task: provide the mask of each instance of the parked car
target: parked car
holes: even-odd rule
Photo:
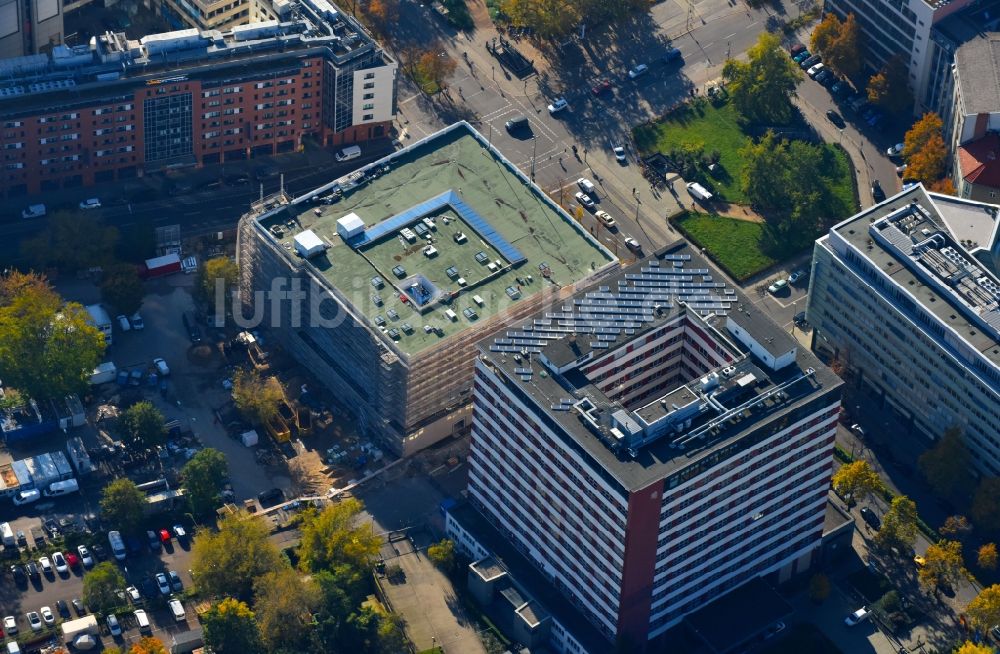
[[[79,545],[77,548],[77,552],[79,556],[80,560],[85,568],[89,568],[93,566],[95,562],[93,557],[88,549],[85,545]]]
[[[53,612],[49,606],[43,606],[40,610],[41,617],[46,626],[51,626],[55,624],[55,618]]]
[[[825,66],[822,62],[819,62],[810,67],[807,71],[808,77],[815,79],[820,72],[824,70]]]
[[[667,51],[663,57],[663,61],[668,64],[675,63],[683,61],[683,54],[680,49],[674,47],[670,47]]]
[[[89,198],[79,203],[79,209],[84,210],[90,210],[97,209],[101,208],[102,204],[98,198]]]
[[[75,553],[71,552],[66,552],[65,556],[70,567],[73,568],[77,568],[80,564],[80,559]]]
[[[53,553],[52,560],[57,572],[64,574],[68,572],[69,568],[65,558],[62,553],[57,551]]]
[[[16,616],[6,616],[3,620],[3,628],[7,635],[12,636],[18,634],[18,627],[17,620]]]
[[[155,579],[159,592],[163,595],[169,595],[171,591],[170,584],[167,577],[164,573],[158,573],[155,575]]]
[[[171,539],[171,535],[168,529],[160,529],[158,533],[161,541],[164,545],[165,544],[169,543]]]
[[[603,94],[612,90],[612,84],[609,80],[606,79],[599,81],[596,85],[592,87],[592,95],[599,96]]]
[[[902,176],[908,168],[908,164],[905,163],[895,168],[895,171],[898,176]]]
[[[28,490],[24,490],[20,491],[13,496],[12,501],[15,506],[20,506],[32,503],[40,499],[41,495],[40,491],[37,489],[32,489]]]
[[[905,148],[905,143],[898,143],[887,149],[886,153],[890,158],[900,156]]]
[[[878,203],[883,201],[887,198],[878,180],[873,180],[871,190],[874,201]]]
[[[580,177],[577,181],[577,184],[581,191],[587,194],[592,196],[596,195],[596,188],[594,184],[589,179]]]
[[[806,278],[807,274],[806,270],[796,270],[791,273],[788,279],[788,284],[794,285]]]
[[[71,602],[77,615],[80,616],[86,615],[87,611],[82,602],[77,598],[72,598]]]
[[[14,564],[10,566],[10,571],[14,579],[15,583],[20,584],[24,584],[27,580],[27,575],[23,567],[19,564]]]
[[[133,329],[137,331],[144,329],[144,322],[140,314],[136,311],[130,318]]]
[[[568,101],[564,98],[559,98],[547,106],[548,110],[550,114],[554,115],[568,108]]]
[[[131,325],[128,319],[125,315],[121,314],[116,317],[116,321],[118,322],[119,326],[122,331],[131,331]]]
[[[614,154],[617,161],[621,164],[627,163],[627,159],[624,147],[619,145],[617,146],[613,146],[612,150]]]
[[[871,508],[866,506],[860,509],[861,514],[866,523],[870,525],[873,529],[878,530],[881,525],[880,519]]]
[[[154,552],[159,552],[162,546],[158,535],[155,531],[149,530],[147,533],[147,537],[149,549]]]
[[[40,631],[43,626],[41,618],[38,612],[34,611],[28,611],[26,615],[30,628],[34,631]]]
[[[648,65],[644,64],[639,64],[627,72],[629,79],[636,79],[641,76],[648,72]]]
[[[37,566],[34,561],[29,561],[26,565],[26,567],[29,578],[36,580],[40,579],[39,571]]]
[[[181,592],[183,589],[183,584],[181,579],[176,570],[171,570],[168,572],[168,576],[172,590],[175,592]]]
[[[624,240],[626,247],[633,252],[637,253],[641,253],[642,247],[640,243],[635,239],[631,237],[626,237]]]
[[[795,63],[800,63],[813,55],[807,50],[803,50],[792,57],[792,58]]]
[[[153,363],[157,370],[157,372],[160,376],[165,377],[170,375],[170,370],[168,366],[163,358],[154,358]]]
[[[779,279],[770,285],[767,290],[773,294],[777,294],[788,286],[788,281],[784,279]]]
[[[140,593],[138,589],[134,586],[128,586],[125,591],[127,598],[135,604],[142,602],[142,598]]]
[[[122,628],[115,614],[109,614],[106,619],[107,626],[112,637],[117,637],[122,635]]]
[[[43,556],[38,559],[39,566],[43,574],[47,575],[51,575],[53,572],[53,568],[49,558],[47,556]]]
[[[842,117],[834,110],[828,110],[826,113],[827,118],[839,129],[844,129],[846,126],[846,124]]]
[[[574,196],[578,203],[584,207],[588,209],[592,209],[596,206],[593,200],[589,195],[581,191],[578,191]]]
[[[56,601],[56,607],[59,614],[64,618],[69,618],[70,614],[67,602],[61,598]]]
[[[181,525],[178,524],[173,526],[174,535],[177,539],[179,543],[183,543],[186,540],[187,536],[185,528]]]
[[[924,556],[916,555],[912,558],[914,562],[917,567],[922,567],[926,564],[926,560]]]
[[[869,618],[871,611],[866,607],[862,607],[845,618],[845,624],[848,626],[854,626]]]

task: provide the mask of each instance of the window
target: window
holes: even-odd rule
[[[366,100],[374,99],[374,93],[366,93],[363,95],[363,99]]]
[[[362,109],[367,111],[369,110],[373,110],[374,108],[374,104],[372,103],[368,103],[363,105]]]
[[[363,116],[363,120],[373,120],[373,114],[364,114]]]
[[[375,85],[374,82],[368,82],[364,83],[363,87],[365,90],[369,89],[373,89]]]
[[[374,79],[375,77],[375,73],[373,72],[369,72],[364,75],[364,79]]]

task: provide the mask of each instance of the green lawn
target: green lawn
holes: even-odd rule
[[[698,246],[706,249],[729,274],[738,280],[743,280],[776,263],[777,261],[760,250],[760,239],[765,227],[761,224],[698,213],[687,213],[674,221]]]
[[[843,654],[841,650],[824,634],[814,625],[806,623],[794,625],[788,629],[787,633],[781,634],[774,644],[761,650],[761,654],[801,654],[805,653],[814,654]]]
[[[659,122],[639,126],[634,129],[635,141],[641,153],[645,155],[656,151],[667,153],[686,144],[703,144],[706,155],[718,149],[723,173],[711,179],[713,188],[720,198],[740,204],[745,200],[739,186],[743,165],[738,153],[749,141],[749,137],[743,133],[738,121],[738,115],[730,102],[717,107],[708,102],[703,102],[674,111],[670,116]]]

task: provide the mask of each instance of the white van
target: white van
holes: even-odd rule
[[[79,485],[77,480],[74,478],[66,480],[52,483],[43,493],[46,497],[55,497],[73,493],[79,491]]]
[[[45,204],[33,204],[24,209],[21,214],[23,219],[37,218],[46,216],[47,211]]]
[[[142,609],[135,609],[134,614],[140,633],[151,633],[151,628],[150,623],[146,611]]]
[[[691,182],[686,185],[689,192],[693,197],[704,202],[712,201],[713,195],[704,187],[696,182]]]
[[[582,191],[588,195],[592,197],[596,197],[596,187],[591,181],[586,178],[580,178],[577,180],[577,184]]]
[[[6,644],[6,654],[23,654],[21,649],[16,641],[13,641]]]
[[[116,560],[121,561],[125,560],[126,556],[126,549],[123,540],[119,531],[110,531],[108,535],[109,544]]]
[[[0,536],[5,547],[13,547],[16,543],[13,531],[9,523],[5,522],[0,524]]]
[[[186,616],[182,602],[176,598],[170,600],[168,604],[172,614],[176,622],[186,622]]]
[[[362,152],[360,147],[356,145],[352,146],[349,146],[343,149],[334,156],[338,162],[343,162],[355,159],[360,157]]]

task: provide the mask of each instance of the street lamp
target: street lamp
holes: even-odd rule
[[[533,149],[531,161],[531,178],[534,182],[535,174],[535,160],[537,144],[537,136],[532,136]]]

